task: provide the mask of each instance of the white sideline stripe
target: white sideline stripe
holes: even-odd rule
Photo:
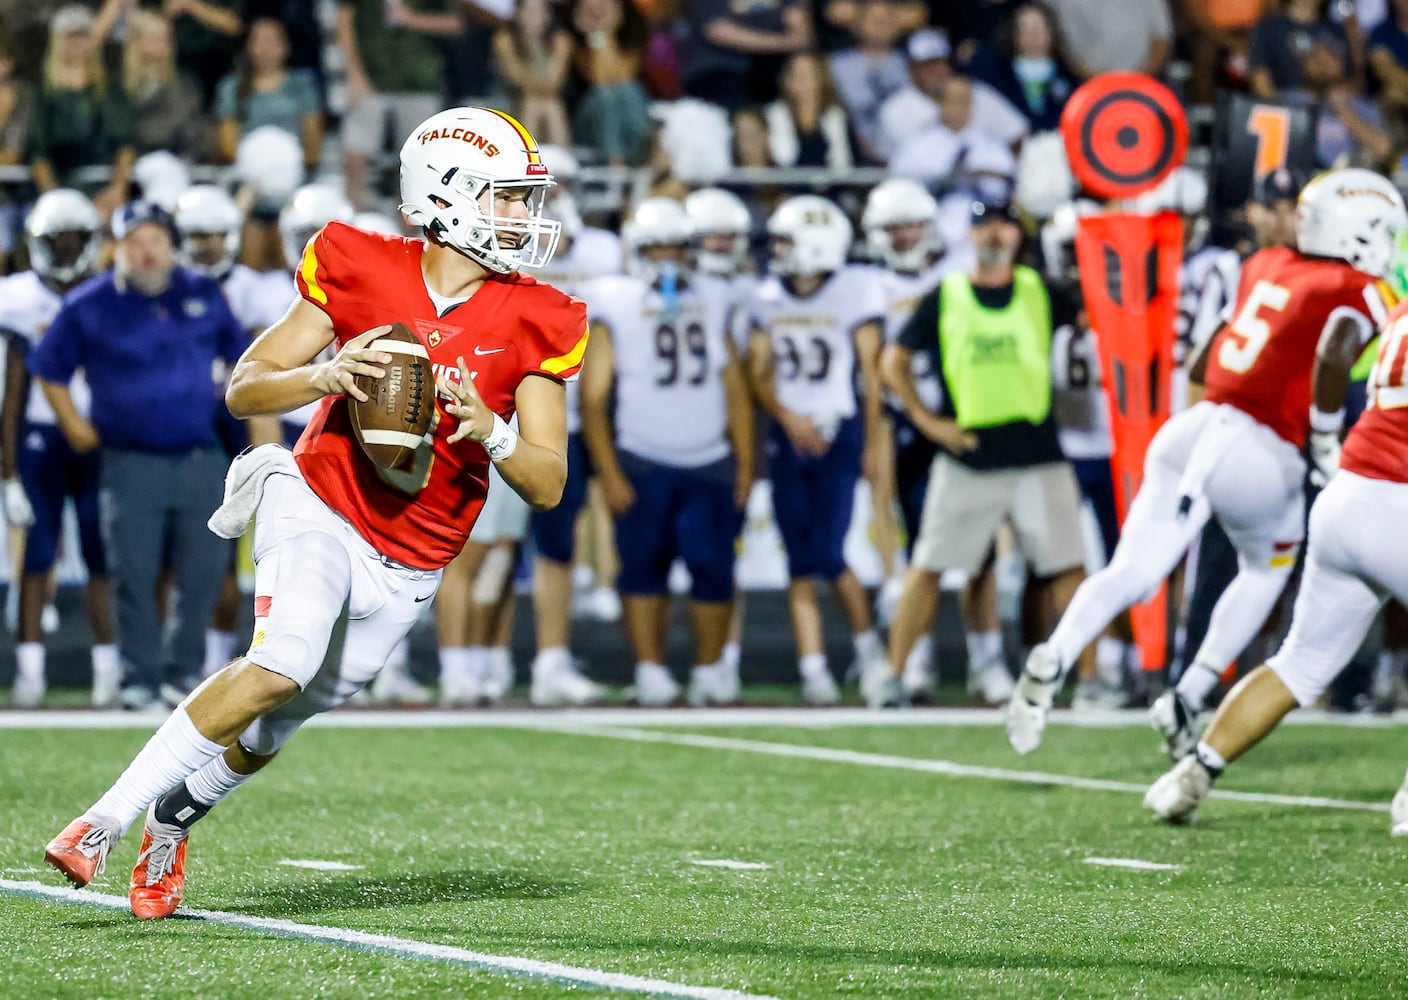
[[[500,956],[391,936],[272,918],[262,918],[224,911],[180,908],[176,916],[218,925],[231,926],[277,937],[318,942],[400,959],[430,961],[496,974],[550,981],[559,984],[687,1000],[772,1000],[776,998],[721,988],[694,986],[667,981],[512,956]],[[0,878],[0,891],[37,900],[129,911],[128,897],[54,887],[35,881],[18,881]]]
[[[1042,785],[1053,785],[1092,790],[1143,794],[1148,790],[1146,785],[1127,782],[1034,771],[1027,771],[970,765],[939,759],[924,759],[830,748],[672,732],[606,727],[580,727],[567,732],[613,739],[745,752],[781,757],[912,771],[943,775]],[[1246,802],[1315,808],[1380,812],[1389,812],[1389,804],[1319,797],[1222,790],[1212,790],[1210,797]]]
[[[306,726],[349,729],[502,728],[566,729],[584,725],[713,728],[769,727],[826,730],[839,728],[994,727],[1003,725],[1001,709],[959,708],[919,708],[901,711],[874,711],[858,707],[676,708],[656,709],[612,706],[569,709],[470,709],[448,710],[410,708],[369,710],[353,707],[314,717]],[[167,711],[10,710],[0,706],[0,730],[156,729],[166,717]],[[1340,728],[1397,728],[1408,725],[1408,711],[1389,716],[1360,715],[1302,710],[1290,714],[1280,725],[1322,725]],[[1091,729],[1147,727],[1144,710],[1135,709],[1077,713],[1057,709],[1049,718],[1049,725]]]
[[[311,859],[283,859],[276,863],[286,866],[304,869],[324,871],[347,871],[362,870],[366,866],[360,865],[348,864],[336,861]]]
[[[736,870],[766,870],[773,867],[767,863],[742,861],[730,859],[693,859],[690,863],[697,866]]]
[[[1183,866],[1178,864],[1152,862],[1136,859],[1091,857],[1085,857],[1084,863],[1097,866],[1114,867],[1135,870],[1166,871],[1181,871]]]

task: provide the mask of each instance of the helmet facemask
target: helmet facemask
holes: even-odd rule
[[[96,231],[67,229],[50,233],[30,234],[26,241],[32,267],[42,278],[60,285],[72,284],[91,274],[97,259],[99,241]]]
[[[401,211],[436,241],[459,251],[486,268],[499,273],[510,273],[521,268],[541,268],[551,260],[561,233],[561,223],[543,217],[546,194],[553,183],[550,178],[498,180],[482,177],[462,168],[452,167],[440,179],[439,189],[431,192],[428,205],[402,204]],[[522,218],[498,214],[502,193],[524,191],[527,216]]]

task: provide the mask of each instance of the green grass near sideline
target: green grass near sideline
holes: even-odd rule
[[[1146,819],[1137,795],[926,774],[710,749],[521,730],[313,730],[298,734],[283,757],[196,827],[190,857],[189,905],[380,933],[488,952],[785,997],[1389,997],[1408,993],[1408,860],[1382,814],[1211,800],[1193,828],[1163,828]],[[0,997],[241,997],[570,996],[581,990],[179,920],[141,925],[125,914],[0,895]],[[138,731],[0,731],[0,877],[62,883],[56,873],[34,873],[45,841],[105,789],[146,737]],[[997,728],[739,729],[708,734],[1144,782],[1163,771],[1149,731],[1053,728],[1038,754],[1017,759]],[[1402,730],[1286,728],[1227,774],[1226,788],[1383,801],[1396,789],[1404,765]],[[135,831],[117,849],[97,891],[123,894],[138,841]],[[1133,871],[1085,865],[1087,855],[1180,864],[1181,871]],[[309,871],[277,865],[286,858],[334,860],[366,867],[350,872]],[[767,871],[698,868],[690,860],[718,858],[767,863]]]

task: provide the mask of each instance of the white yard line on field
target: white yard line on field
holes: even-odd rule
[[[1176,864],[1152,862],[1137,859],[1090,857],[1083,858],[1084,863],[1097,866],[1122,868],[1126,869],[1146,871],[1181,871],[1183,866]]]
[[[1089,778],[1060,774],[970,765],[939,759],[915,758],[849,750],[655,730],[584,726],[567,732],[612,739],[751,753],[780,757],[922,772],[949,776],[1078,788],[1088,790],[1144,794],[1148,786],[1130,782]],[[1211,797],[1245,802],[1315,808],[1388,812],[1387,802],[1368,802],[1319,797],[1222,790],[1211,791]]]
[[[766,870],[771,868],[771,864],[758,862],[751,862],[729,859],[692,859],[689,863],[698,866],[734,870]]]
[[[279,865],[311,870],[344,872],[364,869],[365,866],[328,860],[308,859],[283,859],[278,862]]]
[[[563,985],[686,1000],[774,1000],[761,995],[720,988],[688,985],[662,980],[512,956],[502,956],[396,937],[278,919],[254,917],[232,912],[181,908],[176,915],[211,924],[235,927],[274,937],[320,943],[398,959],[426,961],[494,974],[547,981]],[[126,911],[130,908],[127,897],[55,887],[34,881],[17,881],[0,878],[0,892],[42,901]]]
[[[619,706],[572,709],[501,708],[485,710],[392,709],[382,710],[344,709],[315,717],[307,725],[314,727],[366,729],[474,728],[567,728],[585,725],[683,727],[688,728],[759,727],[822,729],[853,727],[896,728],[925,727],[993,727],[1003,725],[1001,709],[963,708],[922,708],[900,711],[874,711],[858,707],[818,708],[776,706],[768,707],[647,709]],[[0,729],[127,729],[156,730],[167,713],[78,710],[7,710],[0,705]],[[1389,716],[1355,715],[1310,710],[1294,712],[1282,724],[1332,726],[1350,728],[1394,728],[1408,725],[1408,711]],[[1144,710],[1131,709],[1077,713],[1058,709],[1050,715],[1050,725],[1097,729],[1147,726]]]

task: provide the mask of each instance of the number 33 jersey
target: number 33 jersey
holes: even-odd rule
[[[1360,344],[1366,343],[1385,318],[1394,294],[1381,282],[1343,262],[1304,256],[1289,248],[1279,247],[1260,251],[1245,262],[1230,319],[1211,346],[1205,377],[1208,401],[1228,404],[1249,414],[1299,449],[1305,444],[1312,396],[1312,376],[1317,347],[1324,332],[1346,318],[1360,327]]]
[[[767,278],[754,293],[750,305],[751,328],[768,333],[772,357],[776,397],[781,405],[824,426],[851,417],[857,412],[854,330],[871,320],[883,326],[889,302],[880,273],[874,268],[848,265],[832,274],[821,288],[806,298],[795,297],[777,275]]]
[[[730,305],[728,284],[704,275],[695,275],[669,299],[637,277],[613,276],[596,279],[583,290],[591,318],[608,329],[613,350],[616,381],[614,422],[617,445],[621,450],[664,465],[694,469],[728,457],[726,392],[722,376],[729,360],[727,340]]]

